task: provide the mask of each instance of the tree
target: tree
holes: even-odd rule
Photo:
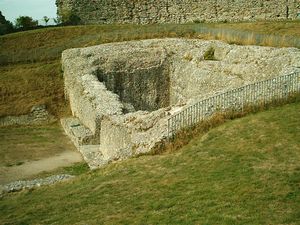
[[[46,16],[44,16],[43,19],[44,23],[45,21],[46,27],[49,21],[51,19]]]
[[[0,35],[3,35],[9,33],[13,31],[13,25],[10,21],[6,20],[4,16],[3,17],[1,10],[0,13]]]
[[[66,25],[76,25],[80,24],[81,20],[77,15],[73,14],[71,10],[67,9],[63,10],[60,11],[62,12],[60,12],[58,17],[61,23],[61,24]]]
[[[26,16],[21,16],[17,18],[15,23],[17,28],[22,28],[27,29],[32,27],[36,27],[38,25],[38,21],[37,20],[33,20],[32,17]]]

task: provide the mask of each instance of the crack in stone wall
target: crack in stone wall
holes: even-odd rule
[[[83,24],[96,24],[127,23],[141,24],[158,23],[183,23],[197,21],[205,21],[209,22],[224,21],[243,21],[264,20],[295,19],[299,16],[300,10],[300,2],[296,0],[210,0],[123,0],[66,0],[55,0],[58,7],[58,15],[62,15],[68,11],[79,18]]]

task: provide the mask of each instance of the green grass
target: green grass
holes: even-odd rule
[[[48,177],[53,175],[62,174],[67,174],[75,176],[77,176],[88,173],[90,170],[90,169],[86,162],[79,162],[74,164],[70,166],[61,167],[54,170],[42,172],[38,174],[32,176],[26,179],[27,180],[37,179],[39,178],[44,179],[42,178]]]
[[[300,224],[300,191],[299,187],[300,179],[300,103],[294,103],[231,121],[211,130],[207,134],[196,137],[186,146],[175,153],[152,156],[145,156],[110,165],[102,169],[82,175],[70,182],[9,195],[5,195],[0,201],[0,224],[208,224],[249,224],[253,225],[268,224]]]
[[[300,47],[299,43],[300,33],[300,21],[279,21],[275,22],[237,23],[205,24],[165,24],[143,25],[96,25],[78,26],[62,27],[43,29],[29,31],[0,36],[0,65],[8,63],[33,62],[59,59],[62,51],[69,48],[89,46],[104,43],[129,40],[136,40],[153,38],[176,37],[198,38],[199,37],[215,38],[234,43],[242,44],[247,43],[252,39],[253,44],[277,46],[291,46]],[[289,39],[289,37],[295,38],[295,41]]]
[[[57,116],[64,115],[67,111],[65,108],[64,90],[62,73],[60,68],[61,66],[59,61],[42,62],[29,64],[23,64],[9,65],[0,67],[0,116],[24,114],[28,113],[33,105],[45,104],[48,106],[48,110],[53,114]]]
[[[23,164],[26,161],[32,161],[37,160],[51,156],[62,152],[68,149],[74,149],[74,147],[66,135],[64,134],[62,129],[58,123],[53,123],[55,124],[29,126],[15,127],[0,127],[0,166],[10,166]]]

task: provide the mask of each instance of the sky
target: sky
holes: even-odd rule
[[[0,0],[0,10],[7,20],[8,20],[14,23],[16,18],[20,16],[29,16],[36,20],[39,20],[40,24],[42,24],[42,22],[40,22],[44,16],[46,16],[50,18],[56,18],[56,9],[55,0]]]

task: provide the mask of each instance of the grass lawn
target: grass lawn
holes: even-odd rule
[[[0,127],[0,166],[10,166],[20,164],[29,161],[39,160],[40,159],[49,157],[67,150],[72,150],[76,151],[75,147],[64,133],[59,123],[53,123],[55,124],[43,125],[26,126],[18,127]]]
[[[189,144],[178,151],[171,153],[153,156],[145,156],[109,165],[102,169],[84,174],[69,182],[20,193],[5,195],[0,201],[0,224],[208,224],[249,224],[253,225],[270,224],[299,224],[300,220],[300,138],[300,103],[294,103],[231,121],[211,130],[206,134],[195,138]]]

